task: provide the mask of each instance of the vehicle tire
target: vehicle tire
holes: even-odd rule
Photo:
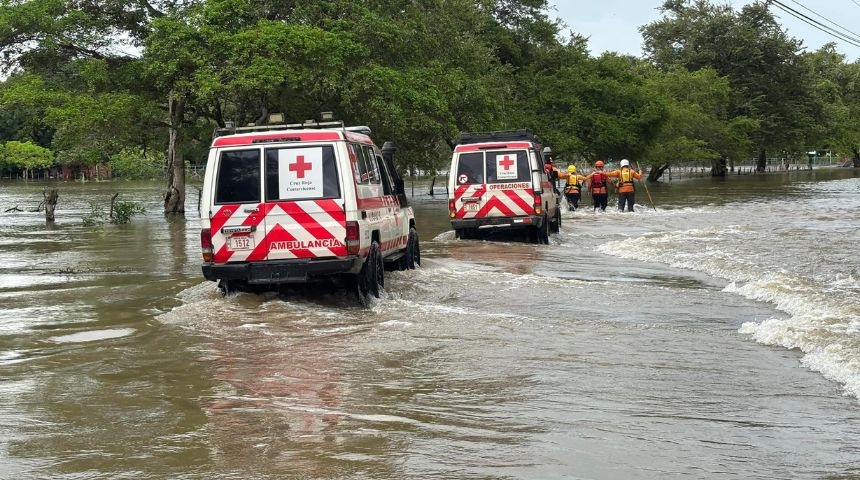
[[[404,257],[402,258],[401,265],[401,270],[415,269],[416,265],[420,265],[420,249],[417,231],[414,227],[410,227]]]
[[[533,227],[532,239],[532,243],[539,244],[549,244],[549,223],[548,219],[545,214],[542,219],[541,225]]]
[[[370,284],[370,291],[374,297],[379,298],[381,290],[384,288],[384,263],[378,242],[373,242],[371,246],[371,253],[375,250],[376,254],[374,260],[376,265],[375,270],[375,279]]]
[[[561,217],[560,206],[557,206],[553,221],[550,225],[550,233],[559,233],[561,226]]]
[[[474,234],[472,229],[464,228],[462,229],[456,230],[456,235],[458,239],[462,239],[464,240],[469,239],[473,239],[474,238]]]
[[[238,293],[243,292],[247,292],[251,291],[245,281],[237,280],[219,280],[217,285],[217,289],[218,293],[225,297]]]
[[[384,285],[384,266],[380,251],[378,242],[373,241],[361,271],[357,274],[355,280],[356,292],[359,302],[365,306],[369,306],[371,301],[371,297],[379,298],[380,294],[380,290]]]

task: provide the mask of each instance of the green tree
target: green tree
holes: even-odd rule
[[[54,164],[54,159],[53,152],[50,150],[29,142],[9,141],[0,146],[0,157],[6,168],[16,169],[20,169],[24,171],[24,178],[28,178],[33,170],[43,168],[48,168]]]
[[[755,2],[744,7],[736,13],[730,5],[712,3],[706,0],[666,0],[662,7],[664,17],[641,28],[647,57],[662,70],[680,66],[692,71],[707,67],[713,68],[720,75],[728,78],[732,93],[728,114],[729,118],[748,117],[758,121],[756,144],[759,152],[757,170],[765,170],[767,149],[790,150],[801,148],[814,133],[814,125],[823,120],[823,110],[810,93],[810,79],[799,57],[801,42],[787,35],[768,9],[767,2]]]
[[[712,175],[725,176],[729,167],[751,153],[753,140],[758,123],[747,117],[728,118],[728,113],[731,90],[727,78],[719,76],[713,69],[705,68],[692,72],[677,66],[667,72],[655,72],[649,79],[649,85],[656,97],[664,99],[668,113],[666,122],[645,157],[654,167],[649,174],[649,180],[656,181],[672,163],[708,161],[712,164]]]

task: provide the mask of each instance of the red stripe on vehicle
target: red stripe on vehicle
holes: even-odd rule
[[[511,190],[504,190],[503,193],[515,203],[521,210],[521,214],[527,214],[533,209],[533,205],[530,204],[519,195],[517,191]],[[533,201],[531,197],[529,201]]]
[[[267,235],[264,241],[267,247],[273,242],[282,241],[296,241],[297,239],[280,225],[275,225]],[[311,258],[316,257],[309,249],[288,249],[296,258]]]
[[[239,209],[240,205],[238,204],[232,204],[230,205],[222,205],[210,220],[210,228],[212,233],[219,232],[224,225],[235,212]]]
[[[246,145],[250,145],[257,141],[276,141],[280,140],[285,141],[326,141],[341,140],[343,136],[338,132],[321,132],[299,131],[282,131],[280,132],[266,132],[232,135],[216,138],[213,142],[212,147],[219,147]]]
[[[332,217],[332,219],[338,222],[345,225],[346,217],[343,206],[334,200],[319,200],[314,202],[323,210]]]
[[[295,203],[289,202],[284,203],[278,203],[279,207],[299,225],[305,229],[310,235],[316,239],[332,239],[336,236],[323,226],[310,214],[305,211]]]
[[[515,216],[515,213],[500,200],[495,197],[491,197],[483,206],[480,210],[476,216],[479,217],[486,217],[494,207],[504,216]]]
[[[512,142],[508,143],[502,142],[490,142],[486,143],[478,144],[458,145],[455,149],[455,152],[464,152],[493,149],[501,149],[530,148],[532,145],[526,142]]]
[[[213,259],[214,263],[227,263],[234,252],[227,249],[227,245],[225,244],[213,255]]]

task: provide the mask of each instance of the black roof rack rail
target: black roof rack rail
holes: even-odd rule
[[[469,144],[490,142],[511,141],[531,141],[536,143],[540,143],[540,138],[528,129],[519,129],[515,130],[498,131],[484,132],[461,132],[458,139],[457,144]]]
[[[350,130],[356,127],[345,127],[343,121],[329,121],[325,122],[311,121],[307,121],[303,123],[285,124],[251,125],[241,127],[223,128],[216,128],[213,133],[213,138],[225,135],[247,132],[262,132],[274,130],[300,129],[323,128],[340,128],[349,131],[359,131],[364,134],[364,130]],[[369,132],[369,127],[359,127],[365,129]]]

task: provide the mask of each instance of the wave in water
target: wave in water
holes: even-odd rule
[[[779,242],[804,242],[803,238],[782,239],[770,234],[766,225],[760,228],[747,225],[730,225],[651,234],[609,242],[598,247],[601,252],[633,259],[648,258],[674,267],[703,272],[729,281],[724,291],[771,304],[777,309],[787,314],[788,318],[772,318],[759,322],[744,322],[738,331],[760,343],[804,351],[801,364],[843,385],[846,393],[860,398],[860,286],[857,278],[840,266],[829,268],[815,264],[823,253],[813,251],[805,261],[782,262],[779,252],[791,248]]]

